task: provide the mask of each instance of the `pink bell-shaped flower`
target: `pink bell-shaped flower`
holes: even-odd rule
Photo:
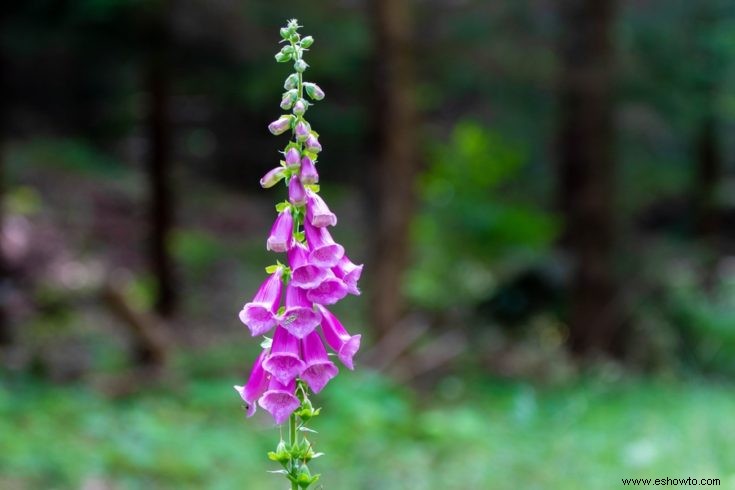
[[[361,339],[361,335],[350,335],[342,325],[335,315],[334,315],[321,305],[316,306],[322,315],[322,320],[321,324],[324,337],[327,343],[337,354],[341,362],[350,370],[354,370],[353,358],[360,347]]]
[[[327,268],[335,266],[344,254],[344,249],[341,245],[336,243],[326,229],[313,226],[308,219],[304,221],[304,229],[307,242],[311,251],[309,256],[310,262],[318,266]]]
[[[263,369],[262,363],[266,356],[265,349],[257,358],[253,366],[247,383],[243,386],[234,386],[235,390],[239,393],[243,401],[246,405],[247,412],[247,416],[250,417],[256,412],[256,403],[258,399],[265,391],[268,385],[271,376]]]
[[[360,295],[360,291],[357,284],[361,276],[363,265],[357,265],[351,262],[347,255],[344,255],[337,264],[336,266],[332,268],[333,273],[345,283],[348,289],[348,294]]]
[[[283,269],[279,269],[267,279],[260,287],[253,300],[245,305],[239,314],[240,319],[250,330],[253,336],[264,334],[274,327],[277,323],[277,319],[276,315],[280,304],[282,287],[281,277]]]
[[[311,301],[323,305],[331,305],[336,303],[345,297],[348,293],[348,287],[341,279],[337,278],[331,270],[327,270],[327,274],[324,280],[317,286],[307,291],[307,298]]]
[[[328,270],[317,266],[309,262],[308,256],[310,251],[303,245],[297,242],[293,246],[288,253],[289,266],[292,272],[290,284],[301,288],[308,289],[318,286],[327,276]]]
[[[301,373],[304,368],[304,364],[300,357],[299,342],[297,338],[292,335],[282,327],[277,327],[272,342],[270,353],[263,363],[263,369],[284,384],[288,383]]]
[[[279,323],[285,329],[294,336],[300,339],[304,337],[318,326],[322,316],[314,310],[313,303],[308,298],[305,290],[296,286],[290,282],[286,289],[286,308]]]
[[[321,228],[329,226],[335,226],[337,223],[337,217],[329,208],[323,199],[316,193],[307,190],[307,219],[314,227]]]
[[[295,394],[295,380],[285,383],[281,383],[277,378],[273,377],[270,381],[268,388],[259,400],[259,405],[273,416],[276,424],[279,425],[286,421],[289,417],[301,404]]]
[[[272,227],[267,242],[267,250],[278,252],[286,252],[291,248],[293,241],[293,218],[289,207],[279,214]]]
[[[302,346],[303,358],[305,362],[305,367],[301,375],[301,379],[303,379],[315,393],[320,392],[328,382],[338,374],[338,368],[329,359],[327,353],[317,332],[313,331],[302,340]]]

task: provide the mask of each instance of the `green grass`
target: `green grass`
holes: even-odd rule
[[[311,464],[314,470],[323,474],[321,483],[325,489],[417,489],[620,489],[622,477],[674,477],[721,478],[723,488],[735,488],[735,394],[731,387],[708,383],[629,380],[610,382],[586,380],[564,388],[540,389],[525,384],[445,378],[433,393],[415,394],[366,372],[342,374],[316,399],[324,412],[311,425],[321,433],[315,436],[316,448],[327,455]],[[264,456],[278,441],[278,431],[262,411],[248,421],[231,386],[236,379],[199,379],[177,386],[175,390],[147,392],[130,399],[111,401],[83,387],[56,387],[38,382],[7,382],[0,386],[0,489],[76,489],[96,478],[113,483],[115,489],[285,489],[281,476],[265,473],[278,468]]]

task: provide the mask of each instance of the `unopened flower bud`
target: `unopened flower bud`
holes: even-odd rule
[[[306,140],[310,135],[310,131],[307,123],[303,121],[299,121],[296,126],[294,131],[297,140],[302,141]]]
[[[260,180],[260,185],[264,188],[268,188],[272,187],[280,181],[284,177],[286,169],[283,167],[276,167],[271,170],[263,176]]]
[[[310,98],[317,101],[322,100],[325,96],[325,94],[321,88],[317,84],[309,82],[303,84],[305,90]]]
[[[298,59],[294,64],[294,68],[297,72],[301,73],[305,71],[309,65],[302,59]]]
[[[316,475],[312,476],[307,466],[304,463],[299,470],[298,474],[296,478],[296,482],[301,489],[305,489],[307,488],[318,480],[320,475]]]
[[[300,178],[302,183],[306,185],[317,183],[319,179],[319,176],[315,167],[313,160],[307,156],[304,156],[301,160]]]
[[[291,147],[285,154],[285,160],[287,167],[293,167],[298,166],[300,162],[300,153],[295,147]]]
[[[280,63],[290,61],[293,55],[285,53],[281,51],[275,55],[275,57],[276,61]]]
[[[322,147],[317,138],[313,133],[308,135],[305,142],[305,147],[307,151],[314,153],[318,153],[322,151]]]
[[[297,90],[293,89],[288,91],[283,94],[282,99],[280,106],[283,110],[287,110],[291,108],[298,97]]]
[[[307,397],[302,403],[300,408],[297,412],[297,414],[303,421],[307,421],[318,415],[320,409],[315,410],[313,406]],[[324,351],[325,356],[326,358],[326,351]]]
[[[284,83],[284,89],[289,90],[291,90],[297,88],[298,84],[298,75],[294,73],[288,76]]]
[[[301,41],[301,46],[304,48],[308,48],[313,44],[314,40],[312,36],[305,36]]]
[[[294,116],[288,115],[283,115],[277,120],[272,122],[268,127],[269,130],[272,134],[277,135],[283,134],[284,132],[290,128]]]
[[[293,106],[293,113],[298,116],[302,116],[306,111],[307,106],[306,102],[302,99],[298,99]]]
[[[285,40],[289,38],[291,34],[291,30],[286,27],[284,27],[280,29],[280,33],[281,37]]]
[[[306,194],[305,189],[303,185],[298,177],[294,175],[289,182],[289,201],[293,204],[298,206],[306,204]]]
[[[281,440],[278,445],[275,451],[269,452],[268,455],[269,459],[276,461],[280,463],[286,463],[291,460],[291,456],[290,452],[285,443],[285,441]]]

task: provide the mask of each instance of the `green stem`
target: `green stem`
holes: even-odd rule
[[[297,101],[303,99],[303,72],[297,72],[298,79],[297,88],[297,95],[298,93]],[[300,156],[302,154],[303,148],[303,142],[299,141],[295,136],[295,129],[293,136]],[[303,57],[298,53],[296,44],[294,41],[290,41],[291,45],[294,49],[295,54],[294,58],[295,62]],[[295,222],[294,233],[300,231],[301,222],[299,221]],[[304,120],[303,115],[297,115],[296,125],[299,122]],[[305,208],[301,205],[299,208],[305,213]]]
[[[289,421],[289,441],[291,449],[295,445],[297,438],[296,421],[296,417],[295,413],[291,413]],[[291,470],[295,476],[294,470],[297,463],[297,459],[292,459],[291,464]],[[298,486],[296,482],[291,482],[291,490],[298,490]]]

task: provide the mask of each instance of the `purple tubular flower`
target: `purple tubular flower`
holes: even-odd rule
[[[331,305],[336,303],[345,297],[348,293],[348,287],[341,279],[337,278],[331,270],[328,270],[326,278],[317,286],[307,291],[307,297],[309,300],[322,305]]]
[[[308,289],[318,286],[327,276],[328,272],[327,269],[321,268],[308,262],[308,249],[297,241],[288,253],[288,261],[292,272],[290,284],[297,287]]]
[[[348,289],[349,294],[357,295],[361,294],[357,284],[360,278],[363,268],[362,264],[359,265],[353,264],[345,254],[333,269],[332,267],[333,273],[345,283]]]
[[[293,239],[293,218],[289,207],[279,214],[273,225],[269,236],[267,240],[267,250],[278,252],[286,252],[292,247]]]
[[[306,156],[304,156],[301,160],[300,179],[303,184],[313,184],[319,182],[319,176],[314,163],[312,159]]]
[[[300,153],[296,148],[292,147],[285,153],[285,161],[287,166],[291,167],[295,167],[299,165],[300,161]]]
[[[259,400],[260,406],[271,414],[278,425],[286,421],[291,414],[300,406],[300,402],[294,394],[295,390],[295,380],[292,380],[288,383],[282,383],[274,377],[270,381],[267,391],[263,394]]]
[[[354,370],[353,358],[360,347],[361,335],[350,335],[342,325],[335,315],[319,304],[317,307],[322,315],[322,320],[321,324],[324,337],[327,343],[337,354],[341,362],[350,370]]]
[[[344,254],[344,248],[333,240],[326,228],[319,228],[312,225],[307,218],[304,222],[304,229],[307,241],[311,251],[309,257],[310,262],[320,267],[329,268],[335,266]]]
[[[295,136],[297,140],[302,141],[306,140],[309,135],[310,135],[310,131],[308,125],[303,121],[299,121],[296,125],[294,132]]]
[[[327,353],[317,332],[312,332],[302,340],[302,347],[303,355],[306,366],[304,370],[301,374],[301,379],[303,379],[315,393],[320,392],[328,382],[338,374],[338,368],[329,359]]]
[[[306,336],[318,326],[321,320],[321,315],[313,309],[313,304],[308,298],[304,289],[297,287],[291,282],[286,289],[286,308],[280,321],[280,325],[294,336],[300,339]]]
[[[298,339],[291,334],[285,329],[277,326],[272,342],[270,354],[263,362],[263,367],[265,371],[269,373],[280,382],[284,384],[288,383],[301,373],[305,366],[303,362],[300,358],[299,344]]]
[[[257,358],[253,366],[248,380],[245,386],[234,386],[234,388],[239,394],[246,405],[247,412],[247,416],[250,417],[256,412],[256,401],[265,391],[268,385],[270,377],[267,372],[263,369],[262,363],[266,355],[265,349]]]
[[[264,175],[260,180],[260,185],[264,188],[268,188],[272,187],[280,181],[284,176],[286,170],[282,167],[276,167],[271,170]]]
[[[276,272],[267,279],[260,287],[253,300],[245,305],[239,315],[240,320],[250,329],[252,336],[264,334],[277,324],[276,313],[280,304],[282,285],[281,280],[282,270],[280,267]]]
[[[293,116],[287,115],[283,115],[278,119],[269,124],[268,128],[271,133],[275,135],[279,135],[283,133],[290,128]]]
[[[329,226],[335,226],[337,223],[337,218],[335,214],[331,212],[324,200],[317,194],[311,191],[307,191],[307,219],[314,227],[321,228]]]
[[[305,145],[305,149],[313,153],[318,153],[322,151],[322,147],[317,138],[313,133],[306,138]]]
[[[292,204],[297,205],[302,205],[306,203],[306,198],[305,189],[303,185],[300,180],[296,176],[292,176],[289,182],[288,188],[289,192],[289,200]]]

